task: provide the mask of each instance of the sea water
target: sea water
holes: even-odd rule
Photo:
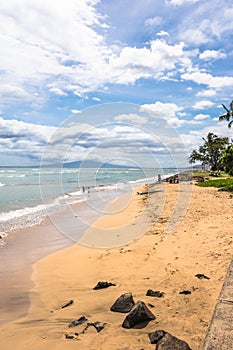
[[[39,224],[48,213],[59,211],[62,207],[70,204],[84,201],[87,199],[87,195],[94,198],[95,194],[100,191],[108,196],[120,194],[125,191],[129,191],[131,187],[141,183],[151,183],[156,182],[158,178],[158,174],[162,174],[162,178],[177,172],[177,169],[150,169],[128,168],[59,168],[2,168],[0,170],[0,235],[1,237],[0,244],[4,244],[4,236],[8,231],[28,226]]]

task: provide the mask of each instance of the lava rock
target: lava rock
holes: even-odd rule
[[[105,323],[97,321],[98,322],[92,322],[94,323],[88,322],[86,326],[80,334],[84,334],[86,332],[88,328],[93,326],[97,331],[98,333],[104,329],[107,324],[108,323]]]
[[[82,324],[87,321],[87,318],[84,316],[83,316],[78,319],[73,321],[69,324],[69,328],[71,328]]]
[[[154,304],[148,303],[148,306],[152,308],[156,307],[153,305]]]
[[[98,322],[90,323],[89,324],[89,325],[94,327],[97,331],[98,333],[104,329],[107,323],[105,323],[97,321]]]
[[[182,290],[184,291],[180,291],[179,294],[182,294],[187,295],[191,294],[191,291],[187,290]]]
[[[74,339],[74,336],[66,333],[65,336],[66,339]]]
[[[123,322],[122,327],[125,328],[131,328],[135,326],[137,324],[143,322],[150,321],[155,319],[155,317],[151,311],[147,308],[146,304],[142,301],[138,301],[134,306],[130,312],[126,317]]]
[[[197,277],[199,279],[205,279],[209,280],[210,278],[207,276],[203,274],[196,274],[195,277]]]
[[[122,294],[114,303],[111,307],[110,310],[114,312],[126,313],[130,312],[132,308],[135,304],[133,297],[131,293],[124,293],[126,294]]]
[[[151,344],[157,344],[159,340],[161,340],[164,336],[166,333],[166,332],[162,330],[158,330],[154,332],[151,332],[148,334]]]
[[[184,341],[179,339],[167,332],[162,330],[157,330],[156,332],[150,333],[148,334],[151,342],[152,344],[156,344],[156,346],[155,350],[191,350],[191,349],[188,344]]]
[[[104,289],[109,287],[111,286],[115,286],[117,285],[110,282],[103,282],[101,281],[97,283],[97,285],[92,289],[95,290]]]
[[[146,295],[147,296],[156,297],[160,298],[163,297],[164,293],[159,291],[154,291],[150,289],[148,289]]]
[[[65,308],[73,304],[73,302],[75,301],[71,300],[70,301],[61,306],[61,309]]]

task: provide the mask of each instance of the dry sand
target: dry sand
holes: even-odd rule
[[[77,244],[55,253],[41,260],[34,265],[33,272],[34,287],[30,292],[31,307],[27,316],[4,326],[1,332],[1,349],[8,350],[15,348],[22,350],[53,350],[74,349],[127,350],[154,349],[155,345],[150,344],[147,334],[158,329],[163,329],[186,341],[193,350],[201,349],[232,255],[233,200],[229,193],[218,192],[213,188],[199,188],[194,185],[192,198],[185,217],[171,233],[167,234],[167,224],[174,210],[179,194],[189,190],[191,185],[185,184],[182,188],[178,185],[168,184],[165,191],[151,194],[146,205],[146,196],[134,196],[130,206],[117,214],[105,216],[97,221],[83,237],[83,244],[90,243],[94,237],[94,231],[99,229],[97,235],[100,240],[99,246],[103,245],[100,233],[113,233],[109,244],[117,245],[117,237],[121,241],[124,233],[132,232],[133,228],[138,227],[133,234],[128,236],[128,240],[133,242],[117,248],[96,249]],[[118,296],[127,292],[132,292],[135,301],[139,300],[155,305],[150,309],[157,318],[144,328],[124,329],[120,327],[126,315],[110,312],[110,307]],[[68,329],[69,322],[85,315],[90,322],[100,321],[108,324],[99,334],[94,328],[89,328],[86,333],[76,336],[72,339],[65,339],[65,332],[73,335],[83,330],[83,325]],[[99,281],[107,281],[117,284],[109,288],[96,291],[92,289]],[[158,290],[165,293],[163,298],[148,297],[145,292],[149,289]],[[200,280],[195,277],[198,272],[211,278],[208,280]],[[70,306],[61,310],[61,305],[71,299],[75,302]],[[191,295],[178,294],[183,290],[191,290]],[[140,240],[140,231],[148,228],[147,232]],[[180,208],[177,212],[183,217],[184,208]],[[121,233],[117,236],[118,229]]]

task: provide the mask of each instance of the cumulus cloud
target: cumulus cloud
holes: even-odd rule
[[[115,121],[122,121],[120,122],[124,121],[132,123],[135,123],[141,125],[146,123],[147,122],[147,118],[142,116],[140,116],[136,114],[131,113],[129,114],[125,114],[119,115],[113,119],[117,120]]]
[[[212,89],[206,89],[208,90],[203,90],[198,92],[196,95],[198,97],[212,97],[216,95],[216,90]]]
[[[181,78],[185,80],[189,80],[194,82],[198,84],[203,84],[210,87],[211,88],[219,88],[228,87],[233,85],[233,77],[227,76],[213,76],[209,73],[199,71],[195,71],[190,73],[185,73],[181,75]]]
[[[161,24],[162,22],[162,18],[158,16],[154,16],[156,17],[148,18],[145,20],[145,25],[148,26],[156,26]]]
[[[107,27],[106,20],[98,11],[98,0],[84,0],[80,3],[75,0],[54,2],[42,1],[38,2],[13,0],[0,2],[0,44],[2,49],[0,60],[1,84],[14,86],[9,93],[17,99],[20,94],[22,99],[29,100],[31,95],[30,91],[35,88],[47,90],[51,93],[60,96],[66,96],[71,93],[77,96],[82,96],[89,92],[101,89],[108,83],[125,84],[134,84],[138,79],[145,78],[158,79],[170,72],[181,68],[185,69],[191,66],[191,62],[188,58],[188,52],[184,52],[184,43],[169,45],[163,40],[152,40],[144,49],[120,44],[116,52],[111,45],[107,45],[104,29]],[[160,16],[146,19],[145,25],[158,25],[161,21]],[[158,36],[167,36],[167,31],[161,31]]]
[[[165,118],[176,117],[176,113],[182,110],[182,107],[180,107],[173,103],[165,103],[158,101],[154,102],[156,103],[150,104],[145,104],[141,106],[141,110],[144,111],[144,110],[148,111],[149,110],[153,112],[152,116],[153,115],[155,117],[157,116]]]
[[[72,109],[71,112],[72,113],[74,114],[81,113],[81,111],[76,109]]]
[[[195,116],[194,119],[195,120],[199,120],[197,121],[204,120],[210,117],[208,114],[199,114]]]
[[[200,54],[199,57],[200,59],[205,60],[210,60],[223,59],[227,57],[226,54],[221,51],[211,50],[206,50]]]
[[[212,107],[214,104],[213,102],[206,100],[201,100],[203,101],[198,101],[193,105],[193,109],[203,109]]]
[[[53,87],[49,89],[49,91],[57,95],[62,96],[67,96],[67,93],[60,89],[61,88],[55,87]]]
[[[10,99],[21,100],[21,99],[30,101],[35,99],[35,95],[33,95],[24,90],[24,88],[13,84],[4,84],[0,85],[0,95],[2,99]]]
[[[193,29],[188,29],[182,32],[180,35],[181,40],[183,40],[187,43],[198,45],[208,43],[209,39],[209,36],[205,34],[204,30],[199,29],[195,28],[191,28]]]
[[[166,0],[167,3],[175,6],[180,6],[186,4],[190,4],[194,3],[193,4],[198,2],[201,0]]]
[[[162,37],[169,36],[169,33],[166,31],[161,30],[161,31],[156,34],[157,36]]]

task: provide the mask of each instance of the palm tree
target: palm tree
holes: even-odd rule
[[[233,123],[233,100],[230,104],[230,109],[228,109],[223,103],[222,105],[225,110],[226,110],[226,114],[219,117],[219,121],[221,121],[225,120],[229,122],[228,124],[228,128],[231,128],[231,126]],[[230,122],[231,117],[232,119]]]

